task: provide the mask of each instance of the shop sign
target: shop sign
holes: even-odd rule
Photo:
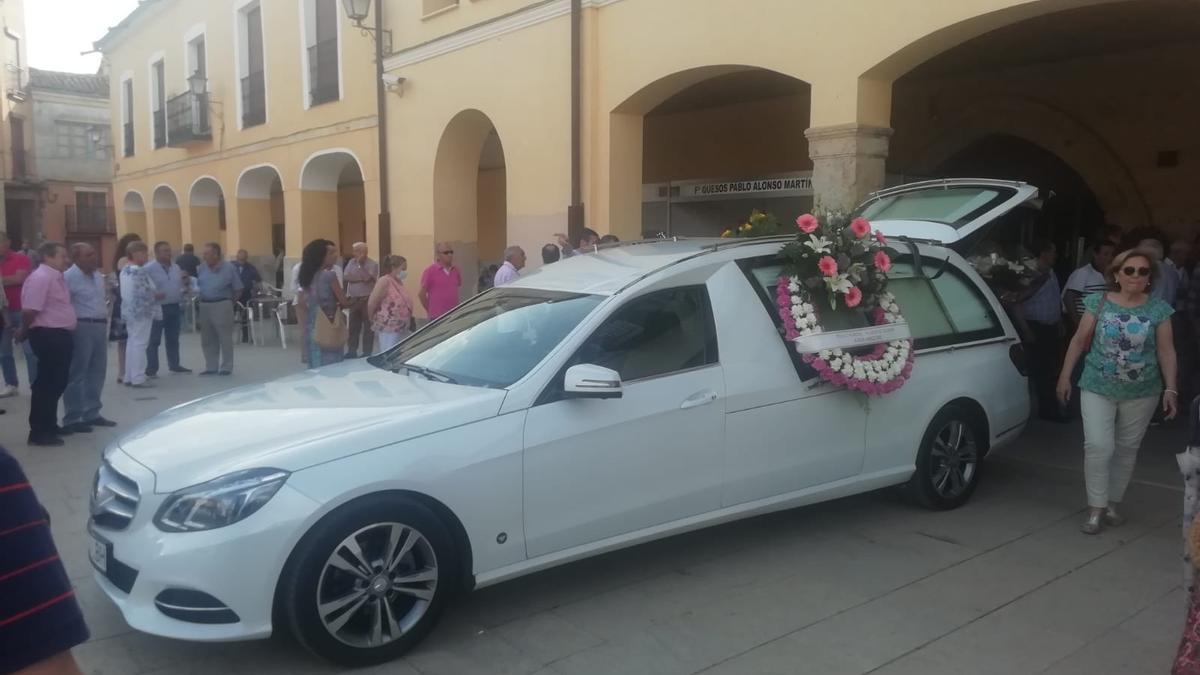
[[[747,195],[794,196],[809,196],[813,195],[811,172],[802,175],[734,181],[679,183],[679,199],[726,198]]]

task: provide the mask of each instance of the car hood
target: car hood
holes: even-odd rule
[[[121,449],[156,475],[155,492],[164,493],[201,483],[237,470],[264,467],[294,471],[356,453],[497,415],[506,391],[439,383],[412,374],[397,374],[354,360],[261,384],[245,386],[186,403],[159,414],[119,440]]]

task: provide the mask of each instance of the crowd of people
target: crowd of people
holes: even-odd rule
[[[174,260],[169,242],[156,242],[152,248],[134,233],[119,240],[110,276],[101,272],[99,254],[90,244],[76,243],[69,248],[51,241],[38,247],[36,259],[12,248],[10,239],[0,232],[0,278],[4,286],[0,363],[4,381],[3,398],[18,395],[20,383],[13,354],[18,345],[24,350],[31,393],[28,443],[41,446],[61,446],[65,435],[92,432],[96,426],[111,427],[117,423],[101,415],[103,387],[107,376],[109,343],[116,343],[118,359],[117,383],[136,388],[152,387],[151,379],[158,378],[160,346],[165,347],[167,367],[173,373],[192,373],[181,362],[179,343],[185,303],[194,297],[198,300],[197,325],[200,329],[205,368],[199,375],[231,375],[233,367],[234,301],[246,298],[247,282],[257,283],[258,275],[241,250],[236,264],[225,261],[219,243],[205,243],[201,259],[190,245]],[[60,425],[58,413],[60,399],[64,409]]]

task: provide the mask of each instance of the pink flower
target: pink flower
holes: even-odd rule
[[[853,220],[850,225],[851,230],[855,237],[860,239],[867,236],[871,232],[869,222],[864,218],[859,217]]]
[[[819,222],[817,218],[811,214],[804,214],[797,218],[796,223],[799,229],[806,234],[810,234],[816,231],[819,227]]]
[[[874,257],[874,263],[876,268],[881,272],[886,273],[890,271],[891,267],[891,261],[889,256],[883,251],[877,251]]]
[[[887,240],[883,233],[877,230],[874,234],[876,239],[879,244],[887,246]]]
[[[818,267],[821,273],[825,276],[835,276],[838,272],[838,265],[836,260],[830,256],[823,256],[818,263]]]
[[[847,306],[852,308],[858,306],[861,302],[863,298],[862,292],[857,286],[852,286],[845,294],[845,301]]]

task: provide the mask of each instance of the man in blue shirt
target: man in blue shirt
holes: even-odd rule
[[[1026,346],[1030,356],[1031,374],[1037,397],[1040,418],[1050,421],[1063,422],[1067,419],[1060,408],[1054,386],[1061,366],[1062,326],[1063,309],[1059,284],[1053,268],[1057,258],[1057,250],[1054,243],[1041,240],[1034,243],[1033,252],[1036,257],[1039,275],[1020,296],[1020,315],[1026,327]]]
[[[233,366],[233,332],[234,310],[233,303],[243,289],[243,284],[237,271],[232,264],[223,260],[220,245],[211,241],[203,248],[203,261],[198,270],[197,286],[200,304],[199,317],[202,344],[206,365],[201,375],[231,375]]]
[[[90,433],[95,426],[112,427],[116,423],[101,416],[101,396],[106,375],[108,343],[107,287],[103,275],[98,270],[98,254],[92,245],[77,242],[71,246],[70,253],[74,263],[64,274],[71,300],[77,316],[77,325],[73,335],[74,346],[67,387],[63,398],[64,406],[63,429],[75,433]]]
[[[146,266],[147,271],[157,288],[165,296],[159,301],[163,318],[154,320],[147,348],[147,377],[156,377],[159,369],[159,346],[165,334],[165,346],[168,366],[170,371],[176,373],[191,373],[191,369],[181,366],[179,344],[182,319],[182,309],[183,295],[187,277],[185,271],[176,263],[172,263],[172,249],[167,241],[158,241],[154,247],[155,260]]]

